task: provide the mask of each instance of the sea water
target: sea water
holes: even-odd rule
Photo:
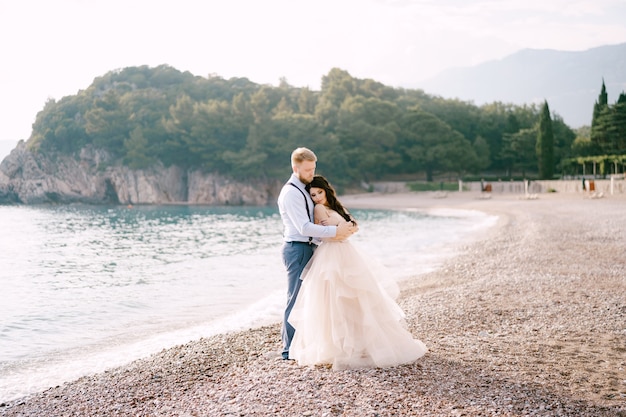
[[[217,334],[280,322],[285,302],[286,276],[280,255],[282,225],[275,207],[120,206],[73,206],[0,206],[0,402],[13,399],[90,374],[103,371],[182,343]],[[495,218],[479,212],[452,210],[426,213],[415,211],[352,210],[360,225],[360,231],[350,239],[364,251],[383,263],[399,281],[434,269],[463,242],[494,223]]]

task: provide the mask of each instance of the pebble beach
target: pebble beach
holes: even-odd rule
[[[444,208],[476,210],[499,216],[497,225],[478,234],[473,241],[460,243],[456,253],[437,270],[400,282],[402,292],[398,301],[405,312],[408,329],[429,348],[429,352],[415,363],[384,369],[333,370],[326,366],[306,367],[280,359],[280,323],[264,327],[202,339],[168,349],[128,365],[78,379],[29,396],[0,404],[0,416],[447,416],[553,416],[626,417],[626,195],[591,198],[581,193],[548,193],[529,198],[511,194],[484,195],[466,192],[441,194],[431,193],[360,194],[342,197],[345,207],[426,210]]]

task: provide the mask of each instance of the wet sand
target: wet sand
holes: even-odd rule
[[[451,208],[479,210],[500,216],[497,225],[459,247],[458,255],[446,261],[440,269],[402,282],[401,303],[411,332],[428,346],[429,352],[415,363],[392,368],[334,371],[324,366],[309,368],[278,359],[280,347],[279,324],[200,340],[166,350],[123,367],[83,378],[0,406],[1,416],[460,416],[626,416],[626,198],[622,196],[591,199],[579,194],[539,194],[535,200],[502,194],[486,198],[476,193],[355,194],[341,199],[348,208],[374,208],[411,209]]]

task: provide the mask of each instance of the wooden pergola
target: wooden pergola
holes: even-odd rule
[[[604,176],[612,174],[619,174],[625,172],[624,167],[626,163],[626,155],[598,155],[594,156],[591,156],[572,158],[565,161],[564,166],[576,167],[576,174],[578,174],[578,167],[582,165],[582,175]],[[587,167],[591,166],[592,170],[591,172],[587,172]]]

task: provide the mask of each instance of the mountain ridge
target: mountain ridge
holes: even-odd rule
[[[471,101],[478,105],[496,102],[519,104],[537,104],[547,100],[552,112],[559,114],[568,125],[575,128],[591,124],[593,108],[604,80],[609,96],[609,103],[614,103],[621,92],[626,90],[626,42],[621,44],[601,46],[583,51],[562,51],[550,49],[524,49],[498,60],[489,61],[470,67],[458,67],[445,70],[436,76],[421,82],[419,86],[426,94],[439,95],[445,98],[457,98],[464,101]]]

